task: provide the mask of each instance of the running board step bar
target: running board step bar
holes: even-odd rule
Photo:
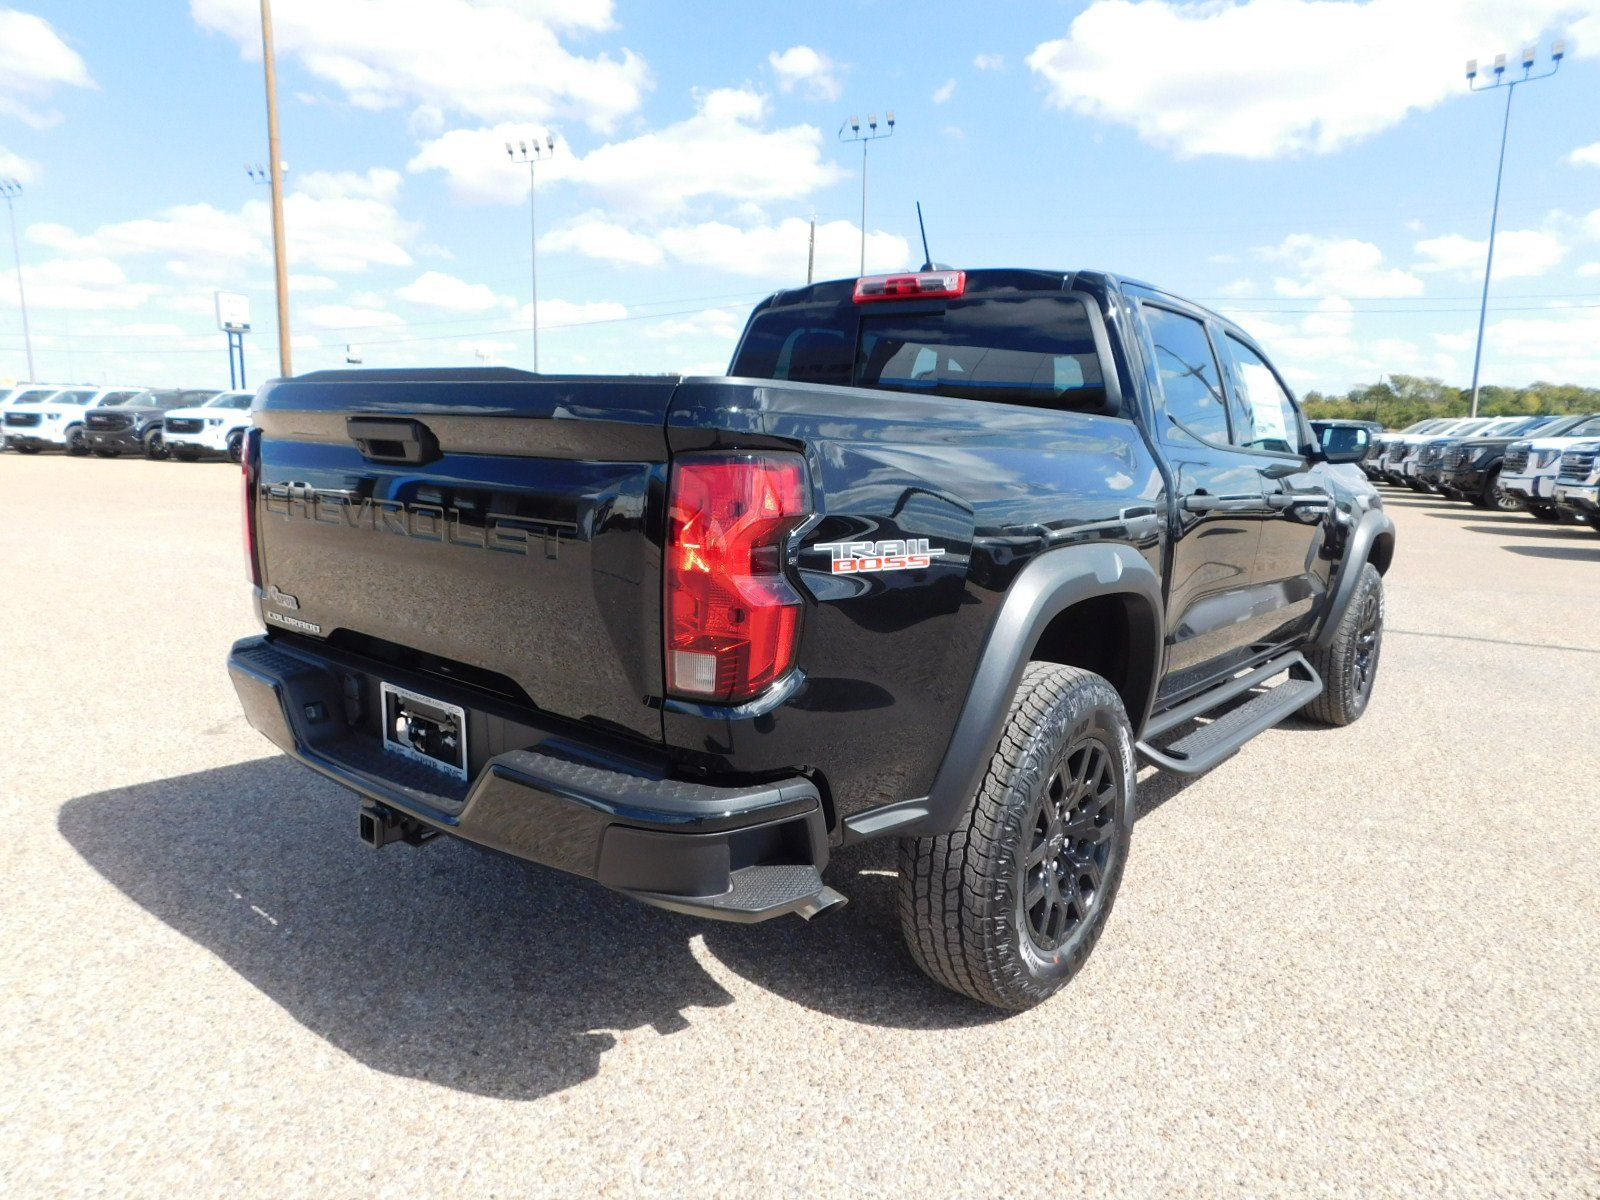
[[[1304,707],[1324,691],[1324,683],[1301,653],[1295,652],[1271,661],[1200,696],[1152,717],[1136,749],[1142,762],[1162,770],[1188,777],[1205,773],[1236,753],[1245,743]],[[1288,670],[1292,676],[1163,747],[1151,744],[1165,734],[1236,699]]]

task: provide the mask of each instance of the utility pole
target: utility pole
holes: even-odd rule
[[[537,234],[536,205],[536,165],[542,160],[553,157],[556,143],[553,135],[547,131],[543,146],[535,136],[531,143],[518,141],[515,146],[510,142],[504,143],[509,160],[528,164],[530,180],[530,269],[533,369],[536,374],[540,371],[539,358],[537,268],[536,244]]]
[[[283,378],[292,376],[287,265],[283,209],[283,179],[276,94],[276,75],[270,0],[260,0],[268,133],[268,150],[270,158],[271,208],[274,250],[280,373]]]
[[[894,132],[896,123],[893,110],[886,112],[886,130],[880,131],[875,113],[868,115],[868,132],[862,133],[859,119],[853,116],[839,128],[839,141],[847,143],[860,141],[862,149],[860,243],[860,273],[865,275],[865,252],[867,232],[866,223],[867,199],[867,151],[871,141],[891,137]],[[852,132],[847,136],[845,132],[847,127]]]
[[[16,179],[0,179],[0,194],[4,197],[8,209],[21,317],[24,335],[29,382],[34,382],[36,378],[31,343],[31,334],[28,319],[23,276],[14,209],[14,198],[22,193],[22,184]]]
[[[808,287],[814,280],[815,248],[816,242],[816,217],[813,213],[810,222],[810,229],[808,251],[807,282]]]
[[[1499,88],[1506,88],[1506,98],[1496,177],[1472,376],[1471,416],[1478,416],[1481,365],[1499,207],[1512,101],[1518,85],[1552,77],[1559,69],[1565,53],[1564,41],[1558,39],[1552,44],[1550,69],[1537,75],[1532,73],[1537,55],[1535,46],[1527,46],[1522,53],[1522,77],[1506,78],[1506,54],[1497,55],[1492,66],[1492,80],[1480,84],[1477,60],[1469,60],[1465,70],[1471,91],[1487,91]]]

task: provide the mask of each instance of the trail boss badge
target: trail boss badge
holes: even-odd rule
[[[847,574],[904,570],[930,567],[932,558],[944,555],[946,550],[931,548],[928,539],[897,540],[821,543],[812,548],[830,553],[832,559],[831,568],[832,574]]]

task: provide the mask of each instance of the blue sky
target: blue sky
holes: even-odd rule
[[[505,162],[504,137],[553,130],[560,145],[539,183],[541,362],[546,371],[720,371],[750,303],[772,289],[804,280],[807,220],[820,221],[819,277],[856,273],[860,154],[835,139],[844,118],[895,109],[896,135],[872,147],[868,268],[892,269],[920,262],[913,202],[922,200],[936,259],[961,266],[1099,267],[1147,279],[1225,310],[1259,335],[1298,387],[1343,388],[1393,370],[1468,379],[1503,93],[1469,95],[1462,62],[1567,38],[1569,57],[1555,78],[1517,90],[1484,377],[1513,385],[1543,379],[1600,385],[1600,0],[1291,0],[767,5],[556,0],[276,0],[296,371],[339,365],[354,342],[369,366],[529,361],[527,173]],[[218,287],[251,296],[255,329],[247,339],[252,384],[276,370],[267,193],[244,174],[266,157],[257,0],[146,4],[59,0],[0,10],[0,174],[23,180],[17,211],[39,377],[197,386],[226,383],[227,355],[211,315]],[[0,380],[26,374],[13,276],[0,283]]]

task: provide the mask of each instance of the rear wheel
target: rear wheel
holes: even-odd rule
[[[66,454],[73,456],[83,456],[90,452],[85,432],[82,426],[72,426],[66,431],[64,449]]]
[[[150,429],[143,437],[143,451],[146,458],[152,460],[163,460],[169,457],[162,430],[158,427]]]
[[[934,981],[986,1004],[1017,1011],[1038,1004],[1063,987],[1083,965],[1108,919],[1130,846],[1135,782],[1131,729],[1119,695],[1104,678],[1083,670],[1043,662],[1027,666],[1003,733],[980,787],[960,825],[949,834],[901,840],[899,912],[906,943],[915,961]]]
[[[1307,718],[1326,725],[1343,726],[1354,722],[1363,714],[1370,698],[1380,658],[1385,608],[1382,575],[1369,563],[1364,564],[1353,595],[1340,619],[1331,642],[1326,648],[1311,646],[1304,650],[1305,657],[1324,680],[1324,692],[1300,712]]]

